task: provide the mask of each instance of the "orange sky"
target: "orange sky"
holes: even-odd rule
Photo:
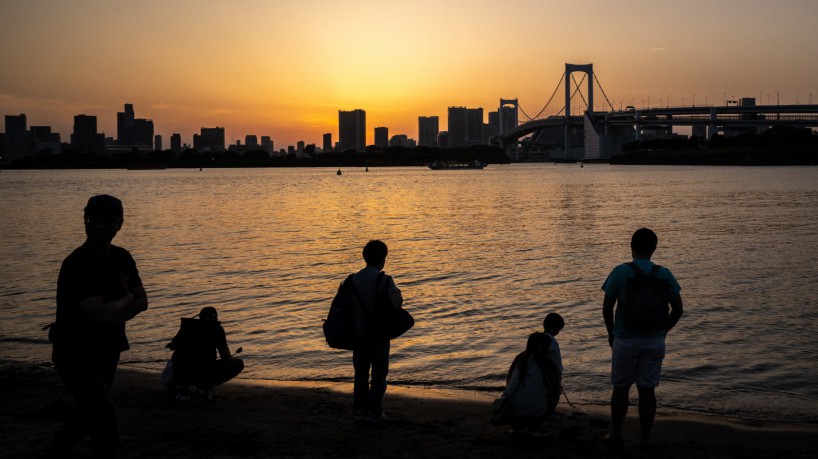
[[[417,140],[417,116],[440,116],[441,131],[446,129],[447,106],[483,107],[486,114],[497,109],[500,98],[519,98],[521,107],[532,116],[545,106],[567,63],[593,63],[597,77],[615,109],[622,105],[676,105],[722,104],[725,98],[760,97],[760,102],[818,103],[818,0],[653,0],[587,0],[580,2],[541,0],[414,0],[410,1],[370,0],[238,0],[229,2],[165,1],[82,1],[0,0],[0,114],[27,114],[29,125],[50,125],[68,141],[75,114],[97,115],[100,130],[116,138],[116,112],[133,102],[137,117],[151,119],[168,146],[170,133],[179,132],[186,144],[201,127],[224,126],[228,142],[251,134],[272,136],[278,150],[301,140],[320,145],[322,133],[331,132],[337,142],[338,110],[364,109],[367,113],[367,141],[372,144],[374,126],[388,126],[390,135],[405,134]],[[563,107],[562,89],[548,109],[555,112]],[[605,98],[596,92],[598,110]]]

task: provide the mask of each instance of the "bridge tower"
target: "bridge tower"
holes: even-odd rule
[[[519,125],[518,117],[519,107],[517,98],[513,99],[502,99],[501,97],[498,111],[499,125],[498,127],[500,139],[500,148],[506,148],[506,152],[508,153],[508,146],[504,145],[502,141],[502,134],[507,130],[515,128]],[[513,115],[512,126],[506,126],[504,122],[506,117],[504,108],[507,106],[513,106]],[[516,151],[517,160],[519,160],[519,151]]]
[[[573,72],[583,72],[587,75],[588,85],[587,91],[588,95],[588,107],[587,111],[589,115],[593,115],[593,85],[594,81],[593,70],[593,64],[587,64],[579,65],[566,63],[565,68],[565,147],[565,159],[569,158],[571,145],[570,144],[570,125],[571,113],[570,109],[571,93],[571,81]]]

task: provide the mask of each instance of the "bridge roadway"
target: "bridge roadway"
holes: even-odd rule
[[[613,126],[630,126],[642,128],[665,126],[682,126],[705,125],[717,130],[733,127],[766,126],[783,125],[805,127],[818,127],[818,105],[810,105],[706,106],[674,107],[639,109],[633,108],[619,111],[601,112],[593,112],[594,123],[601,128],[606,124]],[[542,129],[566,126],[566,116],[556,116],[543,119],[533,120],[506,131],[500,137],[504,145]],[[583,127],[583,116],[572,116],[567,119],[572,127]]]

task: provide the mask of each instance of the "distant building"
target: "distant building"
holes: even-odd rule
[[[154,138],[154,150],[158,151],[162,151],[163,149],[162,140],[162,136],[160,135],[155,135]]]
[[[256,135],[246,135],[245,138],[245,145],[248,147],[257,147],[259,146],[258,141],[258,139]]]
[[[4,155],[4,161],[9,162],[27,155],[28,151],[27,136],[27,121],[25,113],[18,115],[5,115],[5,134],[3,139]]]
[[[328,152],[332,151],[332,134],[330,133],[324,133],[323,136],[323,150],[324,152]]]
[[[439,131],[439,117],[435,116],[420,116],[418,121],[419,125],[418,130],[418,145],[424,147],[438,147],[437,143]]]
[[[467,107],[453,106],[448,108],[448,148],[464,147],[466,143],[467,129]]]
[[[441,131],[438,136],[438,147],[444,149],[449,148],[449,138],[448,131]]]
[[[387,127],[376,127],[374,130],[374,145],[377,147],[384,148],[389,146],[389,142],[388,129]]]
[[[366,124],[366,115],[364,110],[357,109],[352,111],[339,111],[339,142],[341,151],[353,150],[358,151],[365,151],[366,147],[366,140],[365,136]]]
[[[466,146],[478,145],[483,144],[483,108],[475,108],[473,109],[467,109],[466,117],[467,119]]]
[[[270,136],[262,136],[261,139],[261,148],[265,151],[271,156],[274,152],[274,143]]]
[[[133,128],[134,127],[135,113],[133,109],[133,104],[124,104],[124,112],[117,112],[117,143],[120,145],[133,145],[135,142]]]
[[[204,128],[204,127],[200,129],[200,134],[195,134],[193,137],[193,141],[194,149],[200,152],[219,151],[224,151],[225,147],[225,134],[224,127]]]
[[[133,104],[124,104],[124,112],[117,112],[117,145],[121,146],[148,147],[153,146],[154,136],[154,125],[152,120],[139,118],[135,118],[135,114],[133,108]]]
[[[182,146],[181,135],[177,133],[173,133],[171,137],[171,150],[175,153],[181,153],[182,149]]]
[[[105,138],[104,134],[97,134],[97,117],[81,114],[74,117],[73,133],[71,135],[71,147],[74,152],[84,154],[100,155],[104,153],[105,149],[104,142]]]
[[[408,138],[408,136],[404,134],[399,134],[391,137],[389,144],[390,147],[402,147],[413,148],[417,145],[414,139]]]
[[[27,141],[34,153],[39,153],[48,152],[54,154],[58,154],[62,152],[61,138],[59,133],[51,133],[51,126],[31,126],[28,132]]]
[[[305,143],[302,139],[302,141],[298,141],[296,145],[296,149],[297,153],[303,153],[305,148]]]

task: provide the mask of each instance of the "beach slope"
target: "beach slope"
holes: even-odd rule
[[[601,440],[609,425],[605,407],[560,405],[561,419],[547,422],[550,439],[514,439],[505,427],[492,427],[487,421],[491,398],[429,389],[390,387],[385,400],[388,419],[382,427],[356,425],[351,418],[351,384],[334,383],[278,383],[238,380],[217,389],[220,399],[209,403],[196,398],[187,402],[176,402],[158,385],[158,376],[125,367],[118,372],[114,392],[121,425],[121,453],[124,458],[164,457],[168,458],[297,457],[303,458],[388,457],[426,458],[449,457],[542,457],[577,458],[612,456]],[[818,426],[747,423],[714,417],[659,414],[650,452],[637,449],[638,421],[630,416],[625,426],[626,451],[613,457],[708,458],[818,458]],[[70,411],[72,404],[52,367],[5,361],[0,364],[0,420],[5,435],[0,436],[0,457],[39,457]],[[76,449],[75,457],[90,457],[87,440]]]

